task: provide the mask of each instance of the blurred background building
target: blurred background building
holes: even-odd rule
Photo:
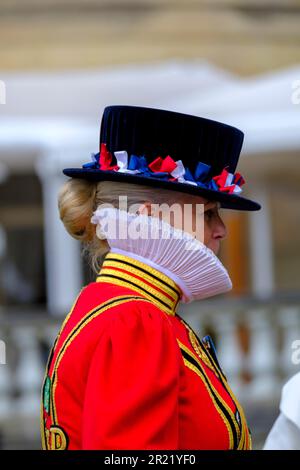
[[[90,159],[90,153],[98,151],[99,127],[104,106],[114,104],[127,104],[170,109],[223,121],[241,128],[245,133],[245,143],[238,170],[246,176],[245,195],[261,202],[263,209],[258,213],[223,212],[231,236],[223,244],[221,256],[232,277],[234,290],[228,295],[182,307],[181,314],[203,335],[209,332],[214,338],[222,365],[234,390],[245,407],[256,448],[260,448],[277,414],[282,384],[300,369],[292,360],[294,341],[300,339],[300,207],[299,202],[300,186],[300,3],[295,0],[267,1],[245,0],[57,0],[0,0],[0,180],[0,335],[2,356],[0,362],[0,448],[40,448],[39,431],[39,400],[46,360],[53,340],[81,287],[92,280],[93,276],[80,254],[80,245],[66,234],[58,216],[57,191],[65,179],[60,170],[68,166],[79,166]]]

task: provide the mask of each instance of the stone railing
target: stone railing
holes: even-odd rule
[[[41,389],[48,355],[60,326],[61,322],[47,315],[45,311],[36,311],[35,309],[23,311],[16,309],[7,310],[0,317],[0,339],[5,343],[5,353],[3,358],[3,352],[0,362],[0,446],[7,448],[39,448],[40,430],[39,416]]]
[[[300,369],[300,365],[293,361],[294,347],[300,339],[300,299],[276,299],[266,302],[249,299],[234,300],[222,299],[217,301],[203,301],[180,307],[179,313],[195,330],[201,339],[205,334],[210,334],[216,346],[219,361],[230,383],[231,387],[242,403],[248,416],[255,444],[259,448],[277,413],[282,385],[290,377]],[[40,434],[39,416],[41,387],[49,352],[63,319],[59,320],[51,317],[45,311],[27,310],[19,310],[15,308],[0,312],[0,448],[40,448]]]

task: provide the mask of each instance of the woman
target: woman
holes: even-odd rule
[[[198,117],[163,110],[126,106],[105,107],[100,134],[100,152],[81,168],[64,169],[64,174],[70,177],[59,193],[60,216],[68,232],[84,244],[91,265],[97,274],[96,280],[82,289],[62,326],[49,357],[42,392],[41,416],[43,449],[251,449],[251,439],[243,411],[233,394],[218,361],[209,336],[201,341],[176,310],[180,302],[190,302],[226,292],[232,287],[227,271],[216,256],[227,230],[219,215],[219,207],[243,210],[259,210],[260,204],[240,196],[243,177],[235,171],[243,140],[243,132],[230,126]]]

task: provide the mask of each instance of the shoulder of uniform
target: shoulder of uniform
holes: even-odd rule
[[[140,329],[138,328],[153,330],[154,334],[159,332],[159,330],[164,329],[173,330],[173,325],[168,315],[152,302],[142,297],[133,296],[130,298],[124,299],[124,301],[116,302],[113,304],[114,308],[109,311],[106,316],[109,320],[112,327],[117,328],[122,327],[132,329]]]
[[[137,293],[135,294],[129,293],[121,287],[113,285],[111,286],[106,286],[105,290],[98,282],[91,282],[82,288],[75,302],[78,307],[89,307],[89,309],[93,307],[100,307],[105,304],[106,306],[116,307],[116,310],[124,310],[124,304],[126,304],[126,309],[129,309],[133,311],[142,312],[146,310],[154,312],[159,316],[163,313],[161,309],[148,299]]]
[[[99,324],[97,329],[96,327],[98,337],[101,344],[113,344],[116,351],[116,348],[126,349],[132,353],[133,344],[136,352],[140,350],[146,352],[145,348],[152,351],[160,349],[166,354],[165,348],[170,349],[169,352],[176,351],[176,358],[181,358],[180,351],[177,342],[175,329],[168,315],[151,302],[141,298],[133,298],[123,303],[115,304],[108,310],[103,312],[99,319]]]
[[[100,336],[102,329],[111,328],[127,328],[131,329],[148,327],[153,330],[163,328],[173,329],[169,316],[151,301],[139,295],[128,294],[123,291],[119,291],[111,292],[99,290],[97,283],[90,283],[82,288],[75,301],[71,310],[64,323],[68,322],[71,327],[80,323],[89,326],[89,330],[93,335],[96,333],[93,326],[97,325],[96,330]]]

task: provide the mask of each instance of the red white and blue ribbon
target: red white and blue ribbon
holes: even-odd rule
[[[208,189],[224,192],[231,194],[240,194],[242,191],[241,186],[246,182],[240,173],[233,174],[228,171],[226,166],[221,173],[209,179],[209,175],[211,170],[211,166],[202,162],[198,162],[193,176],[188,168],[185,168],[181,160],[174,161],[169,154],[164,158],[160,156],[156,157],[153,161],[148,164],[145,156],[132,155],[128,159],[128,154],[126,150],[118,151],[114,152],[116,164],[113,164],[113,158],[105,143],[102,143],[98,154],[91,154],[92,162],[81,165],[83,168],[96,169],[103,171],[115,171],[121,173],[140,175],[157,178],[173,182],[194,185]]]

